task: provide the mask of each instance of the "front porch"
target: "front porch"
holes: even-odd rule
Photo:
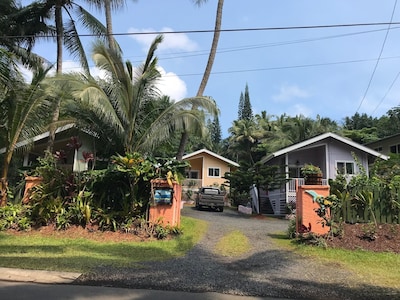
[[[269,200],[273,211],[273,215],[285,215],[287,212],[287,205],[291,203],[296,204],[296,194],[299,186],[304,185],[304,178],[292,178],[287,181],[288,182],[279,189],[268,191],[268,195],[265,199],[260,199],[261,202]],[[322,179],[322,185],[328,185],[328,179]],[[262,211],[260,213],[268,213]],[[263,207],[263,205],[260,206]]]

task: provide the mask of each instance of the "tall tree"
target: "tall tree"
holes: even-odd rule
[[[224,0],[218,0],[217,10],[215,23],[214,34],[211,48],[208,60],[203,77],[201,82],[196,96],[203,96],[204,91],[211,73],[212,68],[215,58],[217,50],[219,39],[221,27],[222,20],[222,16]],[[189,136],[189,132],[185,130],[182,134],[180,144],[177,153],[176,157],[179,161],[182,159]],[[208,1],[206,0],[192,0],[195,4],[199,5]],[[197,107],[193,107],[194,110]]]
[[[51,29],[42,20],[47,17],[47,13],[43,8],[43,4],[37,3],[35,2],[23,7],[14,0],[4,0],[0,2],[0,47],[15,55],[15,59],[24,65],[30,67],[40,66],[44,61],[44,59],[33,53],[31,51],[36,41],[38,36],[51,32]]]
[[[244,101],[244,97],[243,92],[241,92],[239,100],[238,109],[238,120],[239,120],[243,119],[243,115]]]
[[[251,105],[249,91],[248,85],[246,84],[244,96],[243,107],[242,114],[241,118],[247,120],[251,120],[253,117],[252,107]]]
[[[257,161],[258,157],[255,156],[255,148],[263,136],[263,132],[259,130],[257,125],[253,120],[249,120],[244,119],[240,120],[235,120],[232,127],[228,129],[231,134],[230,139],[231,146],[231,150],[237,153],[236,161],[240,162],[245,161],[252,165]]]
[[[141,66],[134,68],[128,60],[124,63],[118,52],[108,47],[103,43],[99,42],[94,46],[93,60],[98,68],[106,72],[108,80],[99,82],[92,78],[84,75],[64,76],[65,80],[70,84],[69,90],[78,101],[75,106],[71,105],[68,109],[81,121],[86,120],[94,126],[96,131],[101,130],[108,133],[107,137],[110,139],[110,143],[114,143],[116,151],[121,150],[128,152],[139,151],[150,151],[177,131],[195,128],[205,128],[205,114],[210,113],[213,117],[217,112],[216,106],[211,99],[204,97],[189,98],[173,103],[157,114],[149,109],[149,104],[160,96],[156,86],[157,81],[161,76],[157,68],[157,58],[154,54],[158,46],[162,41],[162,36],[158,36],[151,45],[146,60]],[[189,108],[194,105],[200,109],[194,111]]]
[[[82,6],[71,0],[39,0],[36,2],[44,4],[44,10],[48,12],[54,12],[46,19],[54,21],[57,52],[56,72],[59,76],[62,72],[63,52],[63,45],[67,48],[72,55],[78,57],[81,65],[85,72],[89,75],[89,66],[84,47],[79,36],[74,15],[83,27],[89,30],[100,37],[106,36],[106,27],[92,15]],[[49,132],[48,150],[51,152],[54,143],[56,127],[55,125],[59,118],[61,104],[59,99],[57,99],[54,104],[52,122]],[[63,12],[68,16],[67,21],[64,21]]]
[[[26,87],[22,77],[18,72],[10,72],[15,75],[9,79],[8,86],[2,86],[3,97],[0,98],[0,111],[1,119],[0,134],[3,138],[0,145],[5,148],[0,183],[0,206],[6,205],[7,201],[8,172],[10,163],[17,144],[20,139],[27,140],[42,130],[45,125],[43,121],[47,119],[48,113],[48,103],[47,99],[48,95],[44,90],[46,86],[43,81],[46,74],[49,70],[49,69],[41,69],[33,75],[32,83]]]
[[[126,0],[85,0],[88,2],[93,5],[95,5],[97,9],[103,10],[104,8],[106,23],[106,35],[109,47],[115,50],[119,49],[119,46],[116,41],[113,34],[113,32],[112,11],[115,10],[113,11],[123,8],[126,4]],[[135,1],[137,0],[133,0],[131,1]]]

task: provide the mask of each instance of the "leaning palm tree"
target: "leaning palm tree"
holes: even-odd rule
[[[214,34],[211,48],[207,64],[196,96],[202,96],[206,87],[211,72],[215,57],[218,45],[221,27],[222,20],[222,16],[224,0],[218,0],[217,12],[216,16]],[[182,159],[185,149],[189,136],[189,131],[185,130],[182,134],[179,147],[176,156],[178,160]],[[195,4],[200,5],[208,0],[192,0]],[[195,105],[192,109],[196,109]]]
[[[26,86],[21,75],[17,72],[13,71],[14,76],[9,79],[8,85],[2,85],[1,89],[3,93],[0,99],[1,122],[0,124],[1,146],[4,150],[4,156],[0,181],[0,205],[3,206],[7,203],[7,195],[8,175],[9,167],[12,157],[17,146],[17,142],[21,140],[27,140],[42,131],[45,126],[45,120],[47,120],[49,103],[47,100],[48,96],[44,89],[46,85],[42,82],[50,68],[40,70],[34,74],[31,85]]]
[[[77,101],[69,103],[68,110],[87,124],[96,130],[102,129],[109,134],[110,143],[115,143],[115,149],[122,149],[127,152],[142,151],[149,151],[162,142],[169,138],[174,132],[182,130],[189,130],[193,128],[205,128],[205,113],[214,116],[217,112],[216,106],[212,100],[206,97],[187,98],[175,103],[164,109],[154,119],[150,116],[155,116],[154,112],[149,112],[147,108],[149,103],[159,98],[160,94],[157,88],[157,82],[161,75],[157,68],[157,59],[154,55],[158,45],[162,42],[162,36],[158,36],[151,45],[144,63],[135,69],[129,61],[124,63],[118,51],[109,48],[104,43],[98,42],[94,47],[93,59],[97,67],[106,72],[106,80],[100,81],[84,75],[66,75],[63,81],[69,83],[69,88],[73,96]],[[196,105],[199,109],[191,110],[192,105]]]

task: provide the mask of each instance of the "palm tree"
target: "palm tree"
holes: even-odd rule
[[[1,117],[0,132],[2,137],[1,141],[1,145],[5,150],[0,182],[0,206],[6,205],[7,201],[8,172],[10,163],[18,141],[22,139],[27,140],[40,132],[45,125],[43,121],[45,120],[48,113],[48,106],[49,102],[46,100],[48,96],[44,90],[45,86],[43,80],[50,69],[41,69],[34,74],[31,85],[26,86],[22,77],[16,69],[8,73],[15,75],[9,79],[8,85],[2,85],[1,88],[4,96],[0,98]]]
[[[253,119],[249,120],[245,119],[235,120],[233,126],[228,130],[231,134],[230,141],[231,145],[231,149],[237,153],[237,161],[242,161],[240,160],[246,161],[252,165],[256,162],[253,156],[255,153],[254,148],[259,142],[263,137],[263,131],[259,129],[257,125]]]
[[[93,59],[97,67],[107,73],[107,79],[103,81],[98,81],[82,74],[78,76],[74,75],[64,77],[69,83],[73,97],[79,101],[70,104],[68,109],[82,121],[93,124],[91,129],[103,131],[114,145],[116,150],[123,148],[124,152],[149,151],[162,142],[169,138],[175,131],[184,130],[189,130],[193,128],[205,128],[205,113],[216,114],[217,110],[213,101],[205,97],[197,97],[184,99],[171,105],[157,114],[148,110],[149,104],[160,96],[156,86],[157,81],[161,76],[157,69],[157,59],[154,55],[158,45],[162,42],[162,36],[158,36],[151,45],[146,60],[141,66],[134,68],[129,61],[123,62],[119,52],[107,47],[104,43],[98,42],[94,47]],[[195,110],[189,109],[194,105],[201,109]]]
[[[100,10],[104,8],[105,13],[106,25],[106,34],[108,42],[109,47],[115,50],[119,48],[119,47],[113,35],[112,14],[112,10],[116,10],[123,7],[125,5],[126,1],[127,0],[85,0],[88,2],[93,5]]]
[[[15,0],[4,0],[0,2],[0,47],[15,55],[15,59],[19,59],[19,62],[29,67],[34,67],[43,63],[44,59],[31,52],[32,48],[37,40],[37,36],[50,33],[50,28],[42,20],[48,16],[43,10],[43,5],[36,2],[24,7],[17,4]]]
[[[215,57],[218,45],[221,27],[222,20],[222,16],[224,0],[218,0],[217,12],[216,16],[214,34],[211,48],[207,64],[196,96],[202,96],[206,87],[211,72]],[[182,159],[188,139],[189,135],[189,131],[184,131],[182,134],[180,144],[176,156],[178,160]],[[196,5],[200,5],[203,3],[207,2],[207,0],[192,0]],[[197,107],[193,107],[194,110]]]
[[[53,12],[55,13],[51,16],[54,21],[55,27],[55,36],[57,48],[57,53],[56,72],[58,75],[62,73],[63,47],[64,46],[68,49],[70,53],[78,58],[82,67],[87,74],[89,74],[89,67],[86,54],[78,33],[73,15],[76,15],[82,26],[88,29],[95,34],[101,37],[106,36],[106,30],[103,24],[99,21],[79,4],[72,0],[41,0],[43,1],[37,1],[43,5],[43,10],[47,12]],[[58,121],[60,113],[60,99],[57,99],[54,104],[52,122],[49,132],[48,150],[51,152],[54,143],[56,127],[55,123]],[[69,18],[67,22],[64,22],[63,15],[63,10]]]

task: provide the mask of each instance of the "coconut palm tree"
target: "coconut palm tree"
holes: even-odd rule
[[[31,51],[36,41],[38,36],[50,33],[50,28],[42,20],[48,16],[43,9],[43,5],[39,3],[33,3],[24,7],[20,6],[15,0],[4,0],[0,2],[0,47],[15,55],[15,59],[26,66],[30,67],[34,67],[43,63],[44,59],[33,53]]]
[[[215,57],[218,45],[221,27],[222,20],[222,16],[224,0],[218,0],[218,3],[216,16],[214,34],[212,44],[208,60],[197,94],[197,96],[202,96],[206,87],[211,72]],[[182,134],[180,144],[176,156],[178,160],[182,159],[189,136],[189,132],[185,130]],[[196,5],[200,5],[203,3],[207,2],[207,0],[192,0]],[[194,110],[196,107],[193,107]]]
[[[43,81],[49,69],[40,69],[34,75],[31,84],[27,86],[17,69],[10,70],[9,74],[13,77],[9,77],[7,85],[1,85],[2,96],[0,99],[0,110],[1,124],[0,122],[1,147],[5,149],[0,181],[0,206],[6,205],[7,201],[8,172],[10,163],[18,141],[23,140],[27,140],[42,131],[45,125],[44,121],[47,120],[49,103],[48,98],[48,93],[44,91],[46,85]],[[4,68],[0,67],[3,73]]]
[[[116,150],[123,148],[124,152],[149,151],[167,139],[176,131],[197,128],[205,128],[205,114],[209,113],[214,116],[217,112],[216,106],[211,99],[204,97],[187,98],[173,104],[156,114],[148,110],[149,104],[159,98],[160,94],[156,87],[157,81],[161,76],[157,69],[157,59],[154,55],[158,45],[162,42],[162,36],[158,36],[151,45],[145,62],[135,69],[129,61],[124,62],[118,52],[108,47],[103,43],[99,42],[94,45],[93,59],[97,67],[106,72],[106,80],[100,81],[94,79],[83,74],[78,75],[66,75],[63,80],[69,84],[68,88],[77,101],[69,103],[68,110],[87,124],[91,124],[91,130],[101,130],[108,134],[107,138],[115,145]],[[195,110],[189,109],[195,104],[199,109]],[[155,120],[151,116],[156,116]]]
[[[38,0],[37,2],[43,5],[43,11],[53,13],[48,15],[48,21],[50,20],[54,21],[55,35],[57,50],[56,74],[62,74],[63,46],[74,56],[78,58],[82,67],[87,74],[89,74],[89,66],[84,48],[79,36],[74,16],[76,16],[76,18],[84,28],[88,29],[93,33],[101,37],[106,37],[106,27],[92,15],[82,6],[71,0]],[[54,142],[56,128],[55,123],[58,121],[60,113],[60,99],[57,99],[54,104],[52,122],[49,132],[48,149],[51,153]],[[69,17],[64,22],[64,14]]]
[[[237,153],[237,160],[241,160],[246,161],[251,164],[254,164],[256,160],[254,158],[255,150],[254,148],[264,136],[263,131],[259,129],[258,125],[252,120],[243,119],[241,120],[235,120],[232,127],[228,129],[232,136],[229,138],[231,146],[231,150]]]
[[[86,0],[88,3],[93,5],[97,8],[101,10],[104,9],[106,22],[106,34],[108,42],[109,47],[114,49],[115,50],[119,48],[119,47],[113,35],[112,15],[112,11],[115,10],[122,8],[126,4],[126,0]],[[132,0],[135,1],[137,0]]]

